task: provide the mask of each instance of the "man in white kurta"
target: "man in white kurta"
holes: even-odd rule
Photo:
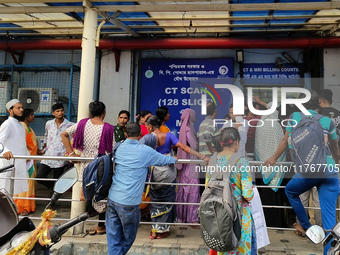
[[[2,143],[4,147],[4,151],[0,154],[5,157],[5,159],[1,158],[0,161],[0,168],[13,164],[13,155],[30,155],[27,149],[25,135],[25,131],[23,126],[18,119],[23,115],[23,107],[21,103],[17,99],[13,99],[7,103],[6,106],[10,116],[0,127],[0,143]],[[15,159],[14,163],[15,171],[15,178],[28,178],[28,169],[27,167],[31,164],[27,164],[25,159]],[[14,183],[13,195],[28,191],[28,180],[15,180]],[[4,188],[10,192],[11,184],[9,179],[0,179],[0,188]],[[12,174],[12,172],[6,172],[0,174],[1,177],[10,177]]]

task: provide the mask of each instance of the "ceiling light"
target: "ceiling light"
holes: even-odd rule
[[[244,55],[243,50],[236,50],[236,59],[237,63],[243,63],[244,61]]]
[[[297,63],[296,62],[292,57],[287,54],[289,53],[283,52],[282,55],[289,63],[293,64]]]
[[[275,63],[275,67],[279,69],[280,69],[284,67],[284,64],[281,58],[279,57],[277,57]]]

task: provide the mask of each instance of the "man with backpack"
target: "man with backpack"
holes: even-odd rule
[[[142,144],[138,141],[141,136],[141,130],[138,123],[133,122],[126,125],[125,134],[126,140],[117,149],[114,156],[114,160],[116,165],[112,183],[108,197],[106,215],[106,227],[108,250],[108,255],[121,255],[126,254],[132,245],[136,237],[140,219],[140,204],[142,200],[143,191],[148,170],[148,167],[155,165],[162,166],[176,163],[176,158],[163,155],[159,153],[150,147]]]
[[[293,150],[293,160],[295,164],[296,173],[286,186],[285,190],[287,197],[295,212],[301,224],[294,224],[294,227],[303,234],[311,225],[305,210],[302,204],[299,196],[305,192],[316,186],[318,190],[321,209],[323,227],[331,230],[336,223],[336,203],[339,192],[339,182],[338,178],[339,164],[339,148],[337,142],[337,138],[335,124],[330,118],[317,114],[317,110],[319,105],[319,96],[315,91],[311,91],[311,99],[303,106],[308,109],[311,115],[307,116],[298,112],[294,112],[290,117],[290,125],[287,126],[286,132],[278,148],[272,157],[265,162],[266,165],[274,165],[281,154],[284,152],[288,145],[288,141],[291,140],[289,147]],[[323,250],[326,255],[331,243],[330,242]],[[329,143],[330,149],[328,148],[327,143]]]

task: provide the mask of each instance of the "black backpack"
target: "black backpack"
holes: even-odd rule
[[[90,164],[84,169],[83,174],[83,191],[86,201],[91,203],[100,201],[108,197],[108,193],[112,183],[112,179],[115,169],[114,156],[115,152],[122,142],[116,144],[114,148],[112,153],[102,156],[98,154]]]

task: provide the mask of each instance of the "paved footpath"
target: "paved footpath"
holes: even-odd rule
[[[174,226],[171,230],[171,235],[166,238],[154,240],[149,239],[150,225],[141,225],[138,232],[137,237],[133,246],[128,253],[129,255],[152,254],[177,255],[188,254],[192,255],[196,254],[201,255],[208,254],[208,250],[200,236],[200,230],[190,228],[192,227]],[[319,255],[323,254],[321,245],[314,245],[308,240],[303,240],[296,236],[293,231],[268,230],[270,241],[270,245],[260,249],[258,253],[260,255],[278,255],[282,254],[297,255],[308,255],[312,254]],[[61,254],[65,255],[70,254],[106,254],[107,250],[106,243],[106,235],[96,235],[92,236],[87,235],[79,238],[64,236],[62,241],[55,246],[52,254]],[[85,227],[88,229],[96,224],[92,223],[86,223]],[[73,242],[73,246],[71,248],[69,242]]]
[[[179,255],[195,254],[204,255],[208,254],[208,250],[203,241],[200,235],[200,230],[191,228],[190,226],[173,226],[171,229],[171,235],[166,238],[154,240],[149,239],[150,225],[140,225],[135,242],[128,254],[133,255],[147,254],[172,255],[174,254]],[[259,250],[258,255],[278,255],[282,254],[299,255],[322,255],[322,245],[314,245],[308,240],[303,240],[296,236],[292,230],[268,230],[270,245]],[[63,236],[62,240],[52,248],[52,254],[59,254],[66,255],[77,254],[82,255],[87,254],[96,255],[107,254],[106,235],[86,235],[81,237],[71,236]],[[59,201],[55,209],[57,210],[57,218],[70,218],[70,203]],[[48,201],[36,201],[37,209],[35,213],[28,216],[39,217]],[[92,227],[98,224],[91,221],[85,223],[85,229],[88,230]],[[59,221],[57,219],[52,224],[65,223],[65,221]],[[70,194],[65,194],[62,198],[69,197],[70,199]],[[40,221],[34,220],[36,227]],[[96,217],[90,219],[98,219]]]

